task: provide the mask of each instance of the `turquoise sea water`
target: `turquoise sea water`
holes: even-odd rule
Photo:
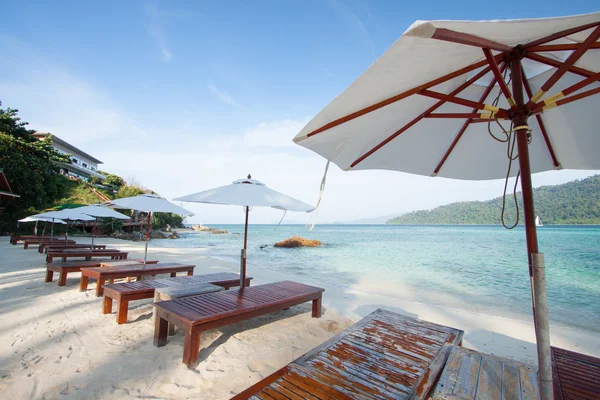
[[[318,225],[313,232],[299,225],[254,225],[249,229],[248,261],[249,275],[253,266],[285,273],[292,279],[314,282],[322,282],[362,291],[505,316],[523,316],[531,313],[531,301],[524,232],[523,228],[509,230],[496,226],[408,226],[386,225]],[[538,229],[540,252],[545,253],[550,314],[555,321],[600,331],[600,227],[570,226],[545,226]],[[185,234],[177,243],[177,247],[208,247],[208,255],[238,262],[243,238],[243,225],[211,225],[229,231],[229,235],[215,235],[208,233]],[[271,244],[294,235],[320,240],[324,245],[319,248],[276,249]]]

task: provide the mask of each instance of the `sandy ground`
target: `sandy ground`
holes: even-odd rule
[[[533,328],[529,321],[505,318],[370,294],[360,290],[345,290],[339,287],[325,285],[323,318],[317,319],[310,318],[310,303],[241,323],[207,332],[201,338],[200,363],[196,370],[189,370],[181,362],[184,336],[178,331],[162,349],[152,345],[153,330],[151,300],[144,300],[130,304],[129,323],[117,326],[114,315],[102,315],[101,300],[93,295],[94,283],[85,294],[78,291],[79,274],[70,274],[66,287],[58,287],[57,283],[44,283],[44,260],[35,247],[25,251],[21,246],[11,246],[6,238],[0,238],[0,385],[1,398],[20,399],[196,398],[201,399],[226,399],[303,354],[379,307],[465,330],[464,345],[481,351],[530,363],[536,361]],[[239,266],[207,257],[204,249],[170,248],[167,240],[150,242],[149,257],[165,262],[188,262],[197,265],[195,274],[225,271],[237,272]],[[600,357],[600,333],[552,324],[551,332],[553,345]],[[143,256],[143,244],[111,239],[101,239],[96,242],[130,251],[130,259]],[[249,270],[254,285],[286,279],[284,275],[254,267]],[[89,238],[76,238],[79,243],[89,242]]]

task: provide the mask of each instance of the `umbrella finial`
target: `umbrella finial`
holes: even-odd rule
[[[251,174],[248,174],[247,178],[250,179],[251,179]]]

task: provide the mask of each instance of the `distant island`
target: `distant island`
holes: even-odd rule
[[[534,189],[535,210],[544,225],[577,224],[600,224],[600,174],[585,179],[569,182],[561,185],[549,186],[544,186]],[[404,214],[388,220],[386,224],[501,224],[502,196],[488,201],[480,201],[460,202],[442,206],[429,210],[416,211]],[[505,220],[510,224],[515,218],[514,204],[512,194],[506,198],[506,215]],[[523,223],[522,203],[520,191],[518,195],[520,218],[520,224]]]

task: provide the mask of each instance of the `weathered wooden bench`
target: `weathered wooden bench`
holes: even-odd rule
[[[389,311],[378,309],[355,324],[286,366],[233,397],[236,400],[249,399],[426,399],[446,361],[451,345],[461,343],[463,331],[413,318]]]
[[[162,263],[147,265],[137,263],[135,264],[118,266],[104,267],[81,268],[80,291],[86,291],[88,284],[90,278],[96,280],[96,296],[102,296],[104,285],[107,280],[112,280],[120,278],[137,277],[150,276],[162,274],[170,274],[171,277],[175,277],[178,272],[186,272],[188,276],[192,276],[195,267],[194,265],[175,263]]]
[[[127,259],[128,253],[115,249],[86,250],[86,249],[81,250],[77,249],[66,249],[62,251],[51,251],[47,252],[46,259],[47,263],[52,263],[54,258],[61,258],[63,262],[67,262],[67,258],[83,258],[87,261],[89,261],[94,257],[101,257],[115,259]]]
[[[27,235],[11,234],[10,239],[10,244],[15,245],[20,241],[23,241],[29,239],[51,239],[51,235]],[[63,236],[55,236],[52,238],[57,239],[65,239],[65,237]]]
[[[91,261],[71,261],[55,263],[46,263],[46,273],[45,282],[52,282],[54,272],[60,273],[59,274],[58,286],[66,286],[67,273],[80,272],[82,267],[100,267],[107,261],[103,260],[93,260]],[[134,260],[128,260],[129,265],[134,262],[139,263],[143,263],[143,260],[136,259]],[[158,260],[151,260],[146,262],[149,264],[154,264],[158,263]]]
[[[551,347],[551,352],[553,372],[553,380],[554,396],[555,400],[580,399],[600,399],[600,359],[590,356],[554,347]]]
[[[537,368],[516,361],[478,352],[467,348],[453,346],[443,371],[431,395],[430,400],[460,399],[465,400],[490,399],[519,400],[524,399],[539,399],[539,386],[537,376]]]
[[[104,285],[104,292],[103,313],[107,314],[112,312],[112,304],[113,300],[117,302],[117,314],[116,319],[118,324],[127,323],[128,303],[131,301],[150,298],[153,298],[155,294],[155,289],[178,286],[179,287],[204,283],[210,283],[227,289],[239,286],[240,278],[238,274],[230,273],[215,273],[208,274],[161,279],[152,279],[134,282],[121,283]],[[246,286],[250,285],[252,277],[246,277]]]
[[[23,241],[24,243],[24,250],[28,249],[30,245],[39,245],[47,243],[52,244],[60,244],[65,243],[72,244],[76,244],[76,240],[55,239],[49,240],[51,239],[27,239]]]
[[[183,362],[190,368],[197,367],[201,332],[219,327],[228,325],[287,308],[312,300],[312,317],[321,318],[321,305],[324,289],[289,281],[274,283],[196,296],[175,300],[155,303],[156,315],[154,338],[154,345],[160,347],[166,345],[167,341],[169,324],[173,324],[185,331]]]
[[[106,245],[100,244],[94,244],[93,246],[90,244],[64,243],[41,243],[38,247],[38,252],[42,253],[50,251],[60,251],[64,249],[106,249]]]

